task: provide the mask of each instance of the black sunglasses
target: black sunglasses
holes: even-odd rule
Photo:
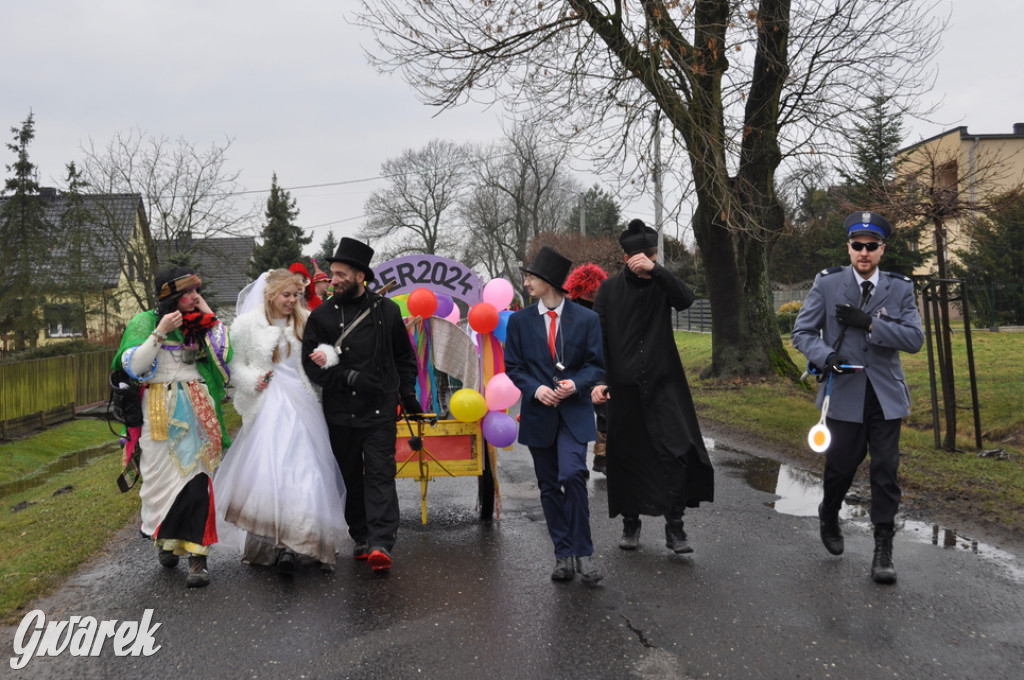
[[[849,244],[855,251],[859,252],[866,248],[869,252],[873,252],[885,243],[877,242],[862,242],[850,241]]]

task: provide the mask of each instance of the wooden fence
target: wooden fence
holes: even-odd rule
[[[674,316],[674,329],[695,332],[711,333],[711,311],[709,299],[696,299],[692,305],[686,310],[679,312],[673,312]]]
[[[109,397],[108,377],[110,364],[116,351],[112,349],[82,354],[53,357],[9,364],[0,364],[0,439],[6,439],[42,427],[73,418],[77,408],[104,401]]]

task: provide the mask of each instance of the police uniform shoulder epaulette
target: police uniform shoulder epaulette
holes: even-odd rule
[[[841,271],[845,268],[841,266],[836,266],[821,270],[819,273],[820,276],[826,276]]]
[[[905,281],[905,282],[912,283],[912,280],[907,276],[899,273],[893,272],[881,272],[886,275],[893,278]]]

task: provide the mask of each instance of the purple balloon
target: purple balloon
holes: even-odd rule
[[[444,294],[436,293],[437,307],[433,315],[442,318],[446,318],[451,313],[454,306],[454,302],[451,296]]]
[[[517,425],[513,417],[502,411],[489,411],[481,421],[483,435],[487,442],[499,448],[503,448],[511,445],[515,442],[517,434]]]

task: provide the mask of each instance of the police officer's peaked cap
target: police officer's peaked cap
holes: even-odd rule
[[[846,218],[844,225],[848,238],[860,235],[871,235],[885,241],[891,236],[893,229],[889,222],[881,215],[874,212],[863,211],[853,213]]]

